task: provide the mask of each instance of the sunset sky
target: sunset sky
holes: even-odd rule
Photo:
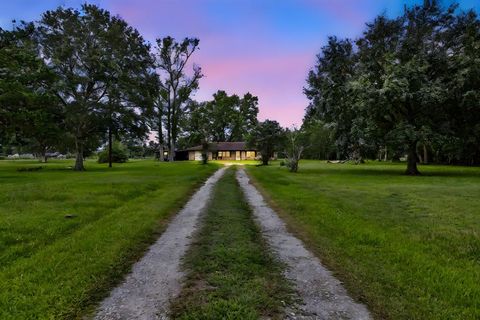
[[[390,17],[402,13],[404,4],[420,3],[424,1],[380,0],[181,0],[96,0],[87,2],[96,4],[123,18],[139,30],[148,41],[153,42],[155,38],[170,35],[176,38],[195,37],[200,38],[200,50],[193,56],[193,61],[202,67],[205,76],[200,83],[200,89],[194,97],[200,101],[210,99],[212,94],[219,89],[242,95],[248,91],[259,97],[260,119],[270,118],[279,121],[283,126],[300,125],[304,110],[308,103],[302,92],[308,70],[314,65],[315,57],[329,35],[354,38],[360,35],[366,22],[371,21],[376,15],[386,12]],[[85,1],[35,0],[0,0],[0,27],[9,29],[12,19],[38,20],[43,11],[62,5],[76,7]],[[480,12],[480,0],[464,0],[459,2],[462,9],[474,8]],[[444,4],[452,3],[444,0]]]

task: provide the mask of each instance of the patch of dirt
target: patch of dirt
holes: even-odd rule
[[[267,204],[260,193],[250,182],[249,178],[244,169],[240,168],[237,172],[237,179],[244,193],[249,204],[252,208],[256,222],[260,225],[263,234],[271,249],[286,266],[285,276],[294,284],[300,303],[286,308],[285,319],[373,319],[365,306],[354,301],[348,294],[340,281],[333,276],[331,272],[324,267],[318,258],[308,251],[300,240],[288,232],[284,223],[279,217]]]

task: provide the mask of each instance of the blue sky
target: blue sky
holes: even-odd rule
[[[384,12],[391,16],[400,15],[405,4],[422,3],[423,0],[217,0],[92,0],[86,2],[96,4],[122,17],[141,32],[147,40],[152,41],[157,37],[169,35],[179,38],[194,36],[200,38],[200,50],[192,59],[201,66],[205,75],[200,84],[200,89],[196,94],[197,100],[207,100],[219,88],[231,93],[243,94],[249,92],[259,97],[260,117],[278,120],[283,126],[300,125],[304,110],[308,103],[302,92],[308,70],[314,65],[315,57],[329,35],[354,38],[362,34],[365,22],[371,21],[375,16]],[[42,12],[61,6],[78,7],[86,1],[68,0],[0,0],[0,27],[10,28],[12,19],[32,21],[39,19]],[[459,2],[461,9],[475,8],[480,13],[480,0],[463,0]],[[443,0],[442,4],[447,5],[453,1]]]

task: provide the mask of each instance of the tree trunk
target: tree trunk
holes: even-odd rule
[[[160,161],[164,161],[164,140],[163,136],[162,119],[163,115],[160,110],[159,112],[158,127],[158,148],[159,156],[158,160]],[[160,109],[162,107],[159,107],[159,111]]]
[[[83,162],[83,145],[82,145],[77,142],[76,145],[76,159],[74,169],[76,171],[83,171],[85,170]]]
[[[47,163],[47,159],[48,161],[46,153],[47,149],[46,147],[41,147],[41,162],[43,163]]]
[[[173,136],[174,135],[171,135],[170,142],[170,146],[169,153],[168,157],[169,161],[174,161],[175,149],[175,142]]]
[[[208,163],[208,153],[209,145],[207,141],[203,141],[202,144],[202,164],[204,164],[204,165]]]
[[[384,153],[385,151],[384,158],[385,163],[387,161],[388,153],[387,145],[385,145],[385,149]]]
[[[159,143],[159,147],[158,149],[159,155],[158,159],[159,161],[163,161],[165,160],[164,157],[164,147],[162,143]]]
[[[423,151],[424,155],[423,160],[426,165],[428,162],[428,152],[427,148],[425,144],[423,144]]]
[[[111,168],[112,166],[112,144],[113,140],[111,126],[110,126],[108,130],[108,163],[109,163],[108,167]]]
[[[407,175],[419,175],[420,173],[417,168],[417,142],[415,142],[410,145],[408,152],[407,161],[407,169],[405,173]]]
[[[269,159],[270,157],[267,155],[262,154],[261,156],[262,164],[262,165],[266,165],[264,166],[268,165]]]

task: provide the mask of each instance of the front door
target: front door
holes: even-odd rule
[[[240,151],[236,151],[236,160],[241,160],[241,152]]]

